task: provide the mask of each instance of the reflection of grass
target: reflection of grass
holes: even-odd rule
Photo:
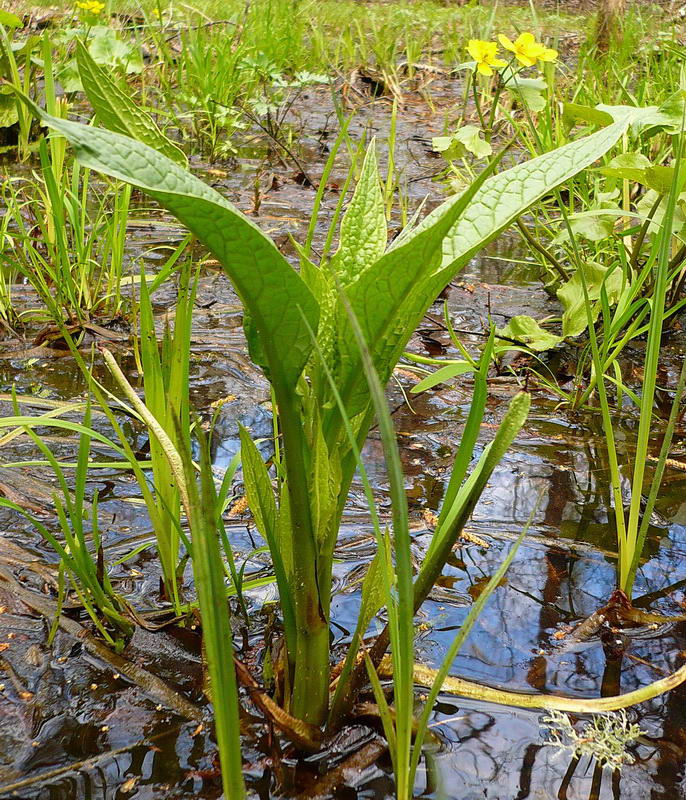
[[[646,733],[638,725],[629,721],[626,711],[615,713],[594,715],[579,731],[576,730],[569,716],[563,712],[553,711],[542,720],[543,727],[550,731],[550,740],[544,743],[568,751],[577,758],[588,756],[594,759],[602,766],[606,766],[614,770],[634,763],[634,757],[626,749]]]

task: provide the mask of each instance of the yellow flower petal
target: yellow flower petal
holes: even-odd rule
[[[502,34],[498,34],[498,39],[501,45],[506,49],[514,53],[516,50],[515,44],[506,36]]]
[[[469,40],[467,50],[474,60],[479,61],[483,60],[483,45],[485,43],[479,40]]]
[[[529,32],[522,32],[519,36],[515,42],[515,46],[522,48],[526,48],[535,43],[535,38],[533,34]]]
[[[484,49],[484,60],[489,61],[495,58],[497,50],[497,42],[486,42]]]
[[[516,55],[517,60],[524,66],[528,67],[536,65],[536,58],[523,53],[518,52]]]
[[[544,48],[538,57],[542,61],[551,62],[556,60],[558,56],[558,50],[548,48]]]
[[[481,62],[477,64],[477,69],[480,74],[487,76],[491,76],[493,73],[493,71],[489,65],[485,62]]]

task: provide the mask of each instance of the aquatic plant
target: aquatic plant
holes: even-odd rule
[[[282,446],[277,464],[277,506],[265,466],[242,437],[246,487],[256,521],[272,552],[286,631],[285,708],[295,718],[312,727],[325,722],[329,712],[329,614],[333,552],[343,509],[357,462],[345,426],[348,418],[358,447],[364,441],[375,413],[369,379],[373,369],[383,387],[413,330],[437,294],[469,258],[540,197],[602,154],[623,134],[630,117],[559,151],[493,176],[483,175],[462,196],[449,200],[387,246],[385,213],[373,144],[367,152],[356,191],[341,222],[340,246],[336,253],[318,267],[311,260],[309,243],[301,251],[301,274],[296,273],[264,234],[214,191],[151,148],[119,134],[54,118],[31,106],[44,122],[70,141],[83,164],[140,187],[182,220],[218,257],[245,305],[245,328],[252,357],[265,371],[273,387]],[[526,417],[529,402],[523,396],[515,400],[492,447],[487,449],[461,489],[474,442],[467,441],[458,452],[458,476],[409,599],[407,586],[399,595],[413,611],[427,596],[492,471]],[[352,698],[346,695],[331,723],[336,723]],[[402,674],[412,668],[405,651]],[[397,518],[393,532],[399,537],[403,522]],[[365,346],[370,360],[365,369]],[[477,429],[480,412],[474,414]]]
[[[92,439],[98,440],[119,455],[124,455],[111,440],[91,428],[91,402],[86,402],[83,422],[79,424],[60,419],[62,415],[81,407],[81,403],[66,405],[42,416],[33,418],[21,416],[15,398],[15,416],[0,418],[0,427],[13,427],[17,433],[24,433],[30,438],[53,472],[57,482],[53,500],[61,534],[62,541],[33,513],[12,500],[0,496],[0,506],[11,509],[28,519],[58,556],[60,565],[60,609],[67,588],[64,584],[64,576],[104,640],[120,651],[133,629],[133,620],[126,603],[114,589],[104,566],[104,555],[99,526],[97,490],[89,503],[86,499],[86,488],[92,465],[90,456]],[[47,426],[78,433],[78,445],[74,476],[74,490],[70,489],[63,466],[34,429]]]
[[[635,723],[630,721],[625,710],[615,713],[594,715],[578,732],[568,715],[559,711],[552,711],[542,719],[542,726],[550,731],[550,740],[544,741],[546,745],[570,752],[577,758],[587,756],[597,761],[601,766],[616,770],[635,762],[635,758],[627,749],[647,733]]]
[[[189,366],[192,313],[195,296],[195,284],[191,281],[190,264],[185,263],[179,273],[179,282],[173,332],[166,325],[161,349],[158,343],[149,291],[145,277],[141,279],[139,312],[140,326],[140,361],[146,405],[176,448],[180,448],[180,432],[190,431],[189,390]],[[154,528],[163,575],[166,598],[172,603],[177,614],[181,611],[181,601],[178,588],[180,561],[181,523],[181,503],[180,490],[158,437],[150,435],[150,459],[152,470],[151,491],[144,494],[149,515]],[[131,398],[133,390],[130,386],[125,386]]]
[[[33,61],[38,42],[36,37],[28,37],[20,42],[15,41],[7,29],[13,32],[22,27],[22,19],[4,10],[0,20],[0,51],[2,55],[2,78],[13,87],[28,94],[33,85],[34,71]],[[32,120],[20,103],[11,99],[9,86],[4,86],[0,97],[1,105],[0,127],[8,128],[17,123],[18,128],[18,153],[20,158],[24,159],[28,158]]]
[[[680,176],[683,154],[683,131],[678,139],[678,148],[663,220],[653,248],[652,266],[654,274],[654,287],[648,322],[648,335],[643,367],[644,377],[642,388],[638,401],[640,413],[631,481],[631,497],[628,515],[624,512],[620,472],[610,410],[605,386],[606,376],[604,370],[607,354],[606,347],[601,353],[593,324],[591,303],[585,283],[583,283],[594,367],[598,378],[597,386],[609,457],[612,500],[619,550],[618,576],[620,589],[631,599],[634,581],[669,451],[686,379],[686,364],[683,368],[672,404],[672,411],[663,440],[662,447],[645,508],[641,509],[650,435],[653,424],[653,408],[657,383],[658,363],[666,310],[665,306],[671,265],[672,226],[678,197],[682,187]],[[610,317],[607,300],[603,308],[603,317]]]

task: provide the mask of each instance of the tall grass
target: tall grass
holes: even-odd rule
[[[629,511],[625,513],[622,489],[622,479],[606,383],[608,379],[606,372],[610,340],[607,336],[600,345],[593,318],[593,303],[590,297],[583,269],[579,269],[584,293],[593,364],[609,460],[612,502],[619,551],[618,584],[622,591],[631,599],[637,569],[672,438],[677,414],[683,394],[686,373],[682,370],[672,403],[672,409],[646,505],[642,508],[647,458],[649,454],[651,433],[654,428],[654,407],[659,358],[666,312],[665,308],[672,250],[672,226],[677,200],[682,188],[683,133],[678,138],[674,172],[663,219],[651,251],[648,269],[652,272],[654,287],[648,318],[648,334],[643,366],[644,377],[640,395],[636,396],[640,412],[630,485],[631,489]],[[606,328],[610,323],[611,315],[605,292],[601,319]],[[572,244],[576,240],[571,232]]]

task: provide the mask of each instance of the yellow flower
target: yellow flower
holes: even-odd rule
[[[101,13],[105,7],[105,3],[101,2],[98,0],[83,0],[76,3],[76,7],[84,11],[97,15]]]
[[[542,50],[538,57],[540,61],[548,62],[552,62],[556,60],[558,56],[558,51],[554,49],[550,48],[542,47]]]
[[[467,49],[472,58],[477,62],[477,69],[482,75],[491,76],[493,73],[493,67],[502,67],[506,66],[506,62],[496,57],[497,43],[473,39],[468,42]]]
[[[557,57],[557,51],[547,48],[536,41],[534,35],[528,32],[524,32],[513,42],[507,37],[502,34],[498,37],[501,44],[504,48],[514,53],[518,61],[524,66],[532,66],[536,64],[537,60],[546,61],[554,61]]]

